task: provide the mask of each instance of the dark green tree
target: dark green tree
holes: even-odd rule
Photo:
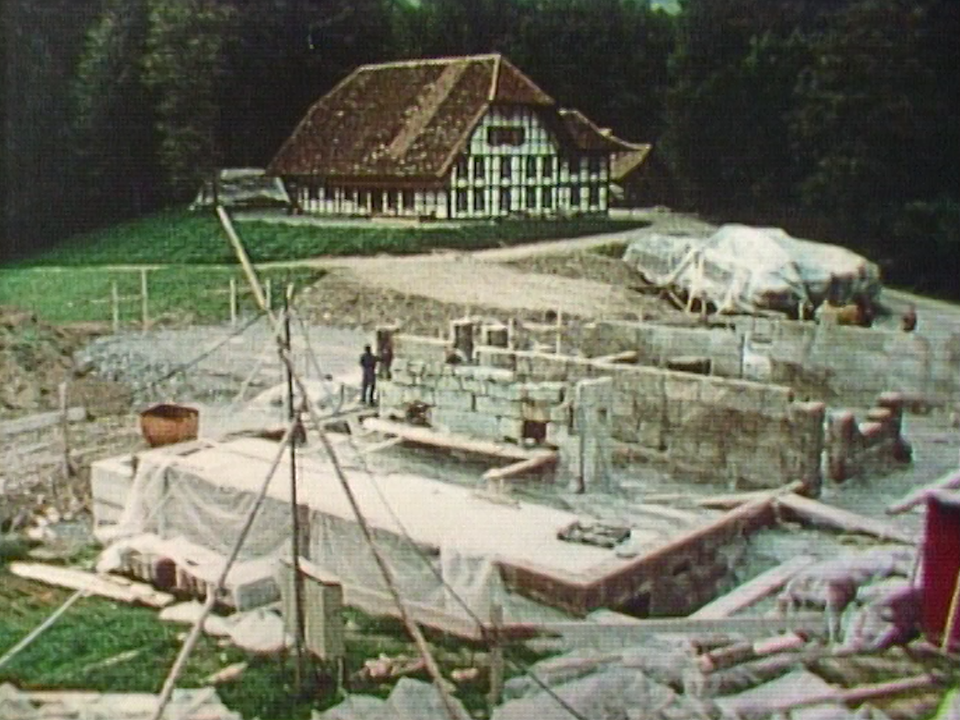
[[[956,288],[957,256],[956,231],[948,231],[957,218],[960,186],[955,158],[959,157],[956,40],[960,31],[957,4],[949,1],[859,0],[834,13],[826,30],[812,45],[813,60],[801,75],[791,127],[795,149],[809,170],[800,186],[803,203],[812,211],[827,213],[839,221],[847,234],[884,261],[887,276],[895,282],[931,286],[945,283]]]
[[[220,85],[225,67],[224,46],[233,30],[234,8],[221,0],[150,0],[150,20],[143,63],[144,83],[156,96],[156,126],[160,137],[159,158],[168,188],[173,197],[186,198],[195,191],[204,177],[208,177],[223,161],[217,135],[221,120]]]
[[[791,151],[788,118],[791,111],[797,75],[808,62],[807,37],[816,30],[822,18],[823,3],[762,0],[688,0],[683,5],[677,43],[671,66],[672,79],[667,101],[668,128],[663,145],[685,187],[691,203],[700,209],[719,208],[753,209],[790,202],[797,171]]]
[[[149,25],[148,0],[107,0],[100,16],[88,33],[84,51],[77,68],[74,86],[74,135],[88,207],[99,219],[104,220],[142,213],[157,200],[153,195],[159,179],[156,158],[157,145],[153,100],[144,83],[142,62]]]

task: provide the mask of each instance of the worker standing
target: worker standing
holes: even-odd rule
[[[378,358],[372,352],[371,345],[366,345],[363,354],[360,356],[359,363],[362,369],[361,402],[366,404],[373,405],[376,389],[376,370],[378,362]]]

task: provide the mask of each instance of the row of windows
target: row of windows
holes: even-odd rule
[[[523,189],[524,208],[534,210],[537,206],[537,193],[540,192],[540,207],[547,210],[554,208],[554,188],[536,188],[532,187]],[[457,193],[455,203],[457,212],[466,212],[471,209],[475,212],[484,212],[486,208],[486,189],[475,189],[472,194],[472,208],[469,207],[471,194],[462,191]],[[591,184],[587,188],[587,204],[591,207],[597,207],[600,203],[600,186]],[[499,208],[508,209],[512,207],[512,188],[499,188]],[[570,207],[580,207],[582,199],[582,188],[578,186],[570,186]]]
[[[415,192],[411,190],[395,191],[391,190],[379,191],[347,189],[344,193],[343,201],[356,203],[360,207],[370,206],[371,200],[379,206],[395,210],[400,202],[404,210],[412,210],[415,206]],[[312,200],[320,200],[320,187],[312,184],[308,189],[308,197]],[[323,190],[324,199],[330,201],[335,200],[335,187],[325,186]]]
[[[555,165],[553,156],[540,157],[536,156],[525,156],[520,167],[527,177],[537,177],[537,170],[539,165],[540,175],[544,178],[553,178]],[[500,156],[499,169],[501,179],[509,179],[513,176],[514,165],[512,156]],[[484,179],[486,174],[486,157],[475,155],[472,159],[473,179]],[[459,156],[456,165],[456,173],[458,178],[465,178],[468,174],[469,159],[465,156]],[[587,169],[590,174],[598,174],[601,169],[601,158],[597,156],[589,156],[587,165]],[[572,168],[579,167],[579,161],[575,159],[561,159],[561,171],[565,171],[569,174],[576,174]]]

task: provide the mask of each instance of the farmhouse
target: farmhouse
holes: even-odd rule
[[[312,106],[267,168],[269,174],[282,178],[297,209],[310,214],[452,219],[475,219],[521,216],[542,217],[607,213],[613,156],[645,147],[622,141],[575,110],[565,110],[502,55],[488,55],[407,61],[361,66]]]

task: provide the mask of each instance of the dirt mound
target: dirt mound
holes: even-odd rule
[[[39,320],[36,315],[8,306],[0,306],[0,414],[12,414],[18,411],[33,410],[55,407],[57,402],[57,384],[71,375],[73,367],[72,353],[79,347],[80,340],[71,332],[48,325]]]

